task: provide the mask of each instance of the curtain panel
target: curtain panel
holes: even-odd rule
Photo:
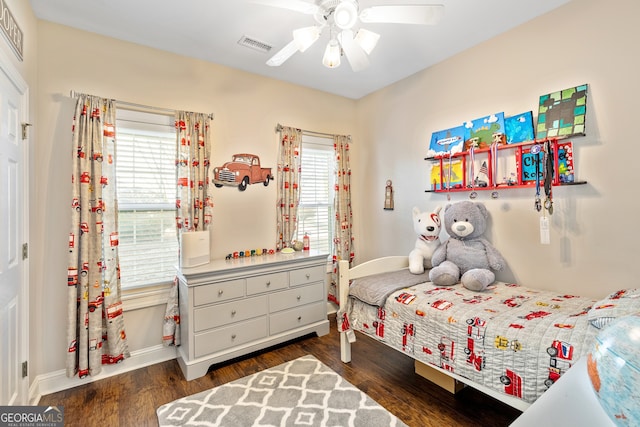
[[[176,137],[176,151],[177,197],[176,201],[177,215],[177,227],[178,233],[185,231],[197,231],[206,230],[211,222],[213,202],[210,196],[208,176],[210,157],[210,146],[209,142],[210,126],[210,119],[208,114],[178,111],[175,117]]]
[[[66,373],[68,377],[100,374],[102,364],[118,363],[129,356],[122,308],[118,251],[118,207],[116,197],[116,173],[115,110],[113,101],[88,95],[78,95],[72,129],[72,197],[70,205],[70,213],[72,220],[69,238],[68,256],[67,311],[68,315],[67,330],[68,348],[66,366]]]
[[[182,111],[177,111],[175,117],[176,139],[176,180],[177,184],[176,207],[176,226],[178,237],[183,232],[208,230],[212,220],[213,201],[210,193],[209,170],[211,150],[210,143],[210,118],[207,114]],[[178,286],[178,281],[176,277],[171,288],[165,314],[163,326],[163,342],[165,346],[180,345],[180,320]]]
[[[276,213],[277,229],[276,250],[280,250],[286,247],[290,247],[295,236],[298,222],[299,191],[300,173],[301,172],[300,165],[302,146],[301,142],[302,136],[302,130],[289,127],[283,127],[280,131],[280,141],[277,168],[277,194]]]
[[[343,260],[348,260],[350,267],[355,256],[353,229],[353,220],[351,200],[351,172],[349,154],[349,145],[351,140],[350,136],[334,135],[335,166],[335,187],[334,206],[335,216],[334,231],[334,242],[332,258],[333,265],[332,272],[332,278],[329,290],[329,300],[338,303],[336,288],[337,280],[337,271],[338,261]]]

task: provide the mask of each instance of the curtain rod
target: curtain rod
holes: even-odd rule
[[[325,133],[313,131],[305,130],[299,130],[304,134],[306,134],[312,136],[319,136],[334,137],[337,135],[333,134]],[[283,126],[282,125],[278,123],[276,127],[275,132],[281,132],[283,128]]]
[[[151,106],[124,101],[113,99],[113,101],[120,105],[149,111],[149,110],[163,113],[167,115],[174,115],[177,110],[173,109],[158,107]],[[73,98],[81,94],[72,90],[70,92],[70,97]],[[209,119],[213,120],[215,116],[214,112],[208,114]]]

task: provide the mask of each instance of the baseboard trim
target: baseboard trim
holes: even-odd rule
[[[177,357],[176,347],[166,347],[162,345],[155,346],[131,352],[131,356],[121,363],[113,365],[104,365],[101,373],[95,376],[91,376],[81,379],[76,377],[72,378],[67,378],[65,369],[36,376],[29,389],[29,401],[31,405],[37,405],[41,396],[65,390],[138,369],[158,363],[174,359]]]

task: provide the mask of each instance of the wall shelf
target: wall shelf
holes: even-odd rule
[[[495,190],[531,188],[531,189],[535,189],[535,184],[521,184],[523,185],[516,184],[512,185],[501,183],[496,186],[479,187],[477,186],[473,188],[469,187],[452,188],[450,189],[446,188],[441,190],[425,190],[426,193],[438,193],[459,192],[480,191]],[[554,187],[563,187],[567,186],[584,185],[588,183],[587,181],[581,181],[583,180],[566,183],[553,184]]]
[[[536,173],[539,187],[544,186],[543,165],[545,146],[551,151],[553,158],[553,177],[550,185],[557,187],[562,186],[585,185],[587,181],[574,179],[572,146],[572,142],[555,139],[539,141],[530,141],[512,144],[500,144],[491,148],[475,148],[472,153],[468,150],[452,154],[426,158],[424,159],[433,163],[432,167],[438,168],[435,173],[439,180],[433,179],[431,188],[424,191],[428,193],[442,193],[496,190],[527,188],[536,188]],[[511,162],[515,164],[515,171],[510,179],[494,184],[498,158],[506,150],[511,150],[511,154],[502,155],[502,160],[512,158]],[[486,168],[484,172],[489,180],[480,184],[471,185],[472,180],[478,182],[468,169],[470,159],[474,161],[473,170],[480,170],[475,162],[477,157],[485,158]],[[456,173],[456,179],[449,179],[451,175],[449,171],[454,169],[453,162],[460,173]],[[531,151],[533,147],[540,148],[539,152]],[[563,171],[559,174],[559,166],[563,166]]]

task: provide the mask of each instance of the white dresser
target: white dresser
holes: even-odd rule
[[[178,361],[186,379],[191,380],[205,375],[210,365],[240,356],[314,332],[319,336],[329,333],[329,322],[327,318],[327,265],[328,255],[312,251],[257,256],[226,260],[215,260],[203,266],[179,270],[179,289],[181,344],[178,348]]]

